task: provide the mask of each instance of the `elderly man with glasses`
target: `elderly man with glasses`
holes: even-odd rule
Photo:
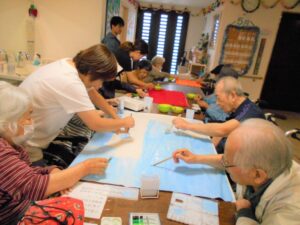
[[[237,220],[236,224],[270,224],[274,225],[285,224],[294,225],[299,224],[300,206],[300,166],[292,160],[292,150],[289,142],[282,131],[270,122],[260,119],[250,119],[245,121],[229,135],[225,147],[225,152],[221,155],[197,155],[186,149],[179,149],[172,154],[175,162],[182,160],[188,163],[198,163],[207,164],[219,169],[226,170],[233,181],[240,185],[242,192],[238,193],[238,199],[236,202],[237,216]]]
[[[226,141],[228,135],[235,129],[239,126],[241,122],[247,119],[254,118],[259,118],[264,119],[265,117],[261,109],[245,96],[240,82],[236,78],[226,76],[219,80],[216,85],[215,92],[217,103],[224,112],[229,113],[229,117],[224,122],[220,123],[216,122],[210,123],[196,123],[187,121],[182,118],[174,118],[172,122],[176,128],[184,130],[189,130],[213,137],[212,141],[216,147],[217,152],[221,154],[224,152],[224,148]]]

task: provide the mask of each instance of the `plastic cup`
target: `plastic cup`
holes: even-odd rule
[[[120,114],[123,114],[124,112],[124,99],[120,98],[119,101],[118,110]]]
[[[159,193],[159,188],[160,180],[158,175],[142,175],[141,178],[141,190],[140,188],[141,193],[141,197],[148,198],[157,198]]]
[[[192,109],[186,109],[186,118],[190,120],[193,120],[194,119],[194,115],[195,111]]]
[[[145,96],[147,97],[144,97],[145,106],[144,111],[145,112],[151,112],[153,100],[153,98],[151,97]]]

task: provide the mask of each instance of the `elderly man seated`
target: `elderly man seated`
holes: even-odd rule
[[[206,135],[214,137],[213,141],[217,149],[218,153],[223,153],[226,140],[226,138],[233,130],[237,128],[242,121],[251,118],[265,118],[263,113],[258,106],[253,103],[245,96],[243,91],[241,85],[238,80],[232,77],[224,77],[217,82],[215,89],[215,94],[217,99],[217,103],[225,112],[230,114],[226,121],[222,123],[209,123],[205,124],[201,123],[194,123],[188,122],[181,118],[176,118],[172,121],[176,128],[195,131]]]
[[[165,79],[163,78],[175,78],[175,75],[170,74],[162,71],[163,64],[165,63],[165,58],[164,58],[160,56],[154,56],[151,61],[152,67],[152,69],[148,76],[145,79],[144,77],[144,82],[146,82],[161,81]]]
[[[237,215],[237,220],[236,224],[251,225],[257,224],[274,225],[294,225],[299,224],[300,200],[300,165],[292,161],[292,151],[290,143],[281,130],[273,124],[265,120],[257,119],[249,119],[244,122],[229,135],[223,155],[196,155],[186,149],[181,149],[174,152],[173,155],[175,162],[182,160],[188,163],[201,163],[210,165],[228,172],[233,181],[240,185],[244,186],[243,194],[242,191],[236,203]]]
[[[221,122],[225,121],[228,116],[228,114],[223,111],[216,103],[216,97],[214,93],[207,95],[204,97],[200,95],[198,96],[194,99],[204,112],[205,117],[204,120],[206,122]],[[215,75],[215,79],[208,83],[209,85],[206,84],[202,89],[204,93],[209,93],[214,90],[215,82],[224,77],[230,76],[231,77],[238,79],[239,75],[237,71],[234,69],[232,65],[228,64],[225,65],[221,64],[217,66],[210,72],[210,73]]]

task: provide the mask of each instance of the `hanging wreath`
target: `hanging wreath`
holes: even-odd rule
[[[273,8],[277,5],[280,0],[261,0],[261,3],[264,8]]]
[[[260,0],[242,0],[242,8],[245,12],[250,13],[254,12],[255,11],[259,8],[260,4]]]
[[[294,8],[299,4],[300,0],[281,0],[281,4],[282,4],[284,8],[288,9],[292,9]]]
[[[234,5],[239,5],[241,2],[241,5],[244,11],[249,12],[253,12],[259,8],[259,4],[260,4],[265,8],[274,8],[279,2],[280,1],[282,6],[287,9],[292,9],[296,7],[300,2],[300,0],[230,0],[230,3]],[[256,5],[258,7],[253,7]]]

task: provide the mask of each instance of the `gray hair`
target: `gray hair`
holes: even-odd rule
[[[232,132],[232,135],[236,135],[239,140],[240,144],[235,154],[233,162],[242,168],[252,168],[263,169],[267,174],[269,178],[275,178],[284,172],[290,170],[292,163],[293,152],[292,147],[290,142],[281,129],[270,122],[262,119],[250,119],[241,123],[239,127]]]
[[[151,61],[152,66],[153,65],[162,64],[165,62],[165,58],[162,57],[157,55],[158,56],[154,56]]]
[[[221,78],[229,76],[238,79],[239,75],[239,73],[235,70],[231,64],[225,64],[221,69],[219,74],[217,76],[217,80],[221,79]]]
[[[222,84],[223,84],[223,93],[224,91],[227,95],[228,94],[232,92],[235,92],[237,96],[244,96],[244,91],[243,91],[241,83],[235,78],[229,76],[225,77],[224,77],[217,81],[216,86]]]
[[[20,88],[19,88],[8,83],[4,81],[0,81],[0,134],[1,134],[10,129],[13,134],[17,131],[17,123],[18,121],[28,109],[29,106],[31,101],[27,94]]]

